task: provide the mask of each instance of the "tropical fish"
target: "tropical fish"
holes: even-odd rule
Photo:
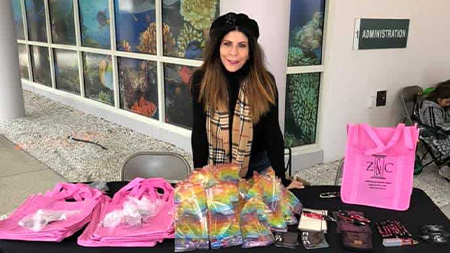
[[[192,41],[188,43],[187,48],[184,55],[184,58],[189,59],[193,59],[200,58],[202,54],[202,50],[200,42],[196,41]]]
[[[102,85],[111,90],[114,90],[113,85],[112,66],[111,61],[107,60],[101,60],[99,64],[99,75]]]
[[[107,17],[107,10],[103,11],[99,11],[96,16],[96,20],[97,20],[100,26],[100,28],[104,28],[103,27],[110,24],[110,20]]]
[[[119,0],[119,11],[130,13],[139,13],[144,12],[155,9],[155,6],[154,1],[144,0]]]

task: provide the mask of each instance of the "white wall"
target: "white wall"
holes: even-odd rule
[[[337,159],[344,154],[346,135],[345,127],[347,123],[357,123],[366,122],[376,126],[394,126],[398,121],[398,92],[402,87],[412,85],[429,86],[443,80],[450,79],[450,34],[448,25],[450,24],[450,1],[442,0],[330,0],[328,14],[328,31],[326,35],[325,62],[325,72],[323,78],[320,109],[320,115],[319,142],[324,151],[324,160],[329,161]],[[403,18],[410,19],[407,49],[366,50],[353,51],[352,46],[355,21],[358,18]],[[367,105],[367,100],[370,95],[375,95],[377,89],[387,89],[387,106],[369,109]]]
[[[16,41],[16,37],[15,26],[13,21],[12,6],[12,1],[5,1],[0,9],[0,67],[2,68],[0,72],[0,122],[20,117],[25,114],[24,107],[22,90],[20,85],[19,62],[17,53],[18,49]]]
[[[268,70],[273,74],[276,80],[279,94],[279,106],[280,123],[281,129],[284,129],[284,111],[286,84],[286,77],[289,35],[290,9],[290,0],[244,0],[220,0],[220,16],[229,12],[244,13],[257,22],[259,27],[260,35],[258,42],[261,46],[266,56]]]

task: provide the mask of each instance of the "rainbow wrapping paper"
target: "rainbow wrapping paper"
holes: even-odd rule
[[[213,174],[218,181],[223,182],[228,182],[236,184],[238,184],[240,180],[240,178],[239,174],[240,168],[238,165],[234,164],[220,164],[222,165],[215,166],[212,168]]]
[[[208,230],[206,196],[202,184],[194,184],[187,182],[181,182],[175,189],[175,202],[176,206],[175,221],[175,252],[188,251],[198,249],[209,249],[209,241]]]
[[[244,205],[241,212],[240,217],[240,222],[241,230],[243,241],[243,247],[245,248],[265,246],[272,244],[274,242],[274,238],[272,233],[268,224],[268,214],[270,211],[267,207],[264,202],[257,198],[250,198]]]
[[[208,221],[209,227],[209,236],[212,249],[217,249],[223,247],[228,247],[240,245],[242,244],[242,239],[236,211],[239,200],[239,192],[236,184],[226,182],[222,182],[207,190],[206,189],[207,200],[207,204],[209,211]]]
[[[300,201],[288,190],[284,188],[272,169],[267,170],[262,173],[255,173],[253,178],[249,180],[239,179],[239,167],[231,163],[217,166],[206,166],[190,175],[188,181],[180,183],[175,190],[176,213],[175,218],[175,252],[202,249],[209,249],[209,243],[212,249],[241,245],[245,248],[267,246],[274,242],[272,231],[281,232],[287,231],[287,225],[296,224],[297,220],[294,214],[299,214],[302,208]]]
[[[201,184],[205,190],[206,189],[209,188],[215,185],[220,182],[218,181],[214,175],[212,169],[213,166],[206,166],[202,168],[202,169],[194,171],[189,175],[188,180],[190,182],[196,184]]]
[[[300,214],[302,209],[302,205],[301,203],[295,195],[290,191],[285,188],[283,190],[283,194],[279,205],[281,208],[284,215],[284,219],[287,225],[293,225],[298,223],[298,221],[294,214]]]

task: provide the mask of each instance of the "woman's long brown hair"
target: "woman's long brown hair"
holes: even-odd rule
[[[252,36],[247,36],[249,43],[249,59],[247,63],[250,68],[246,79],[242,81],[246,83],[246,92],[251,110],[253,123],[257,123],[264,114],[269,110],[270,104],[275,105],[276,101],[276,85],[274,80],[265,67],[265,58],[262,50],[256,40]],[[213,115],[219,104],[228,107],[228,97],[227,82],[222,69],[223,69],[220,57],[220,44],[224,36],[220,37],[211,37],[207,44],[204,53],[204,62],[201,68],[204,74],[200,87],[198,101],[206,105],[205,110],[210,109]],[[235,30],[239,31],[237,26]],[[234,111],[234,108],[229,109]]]

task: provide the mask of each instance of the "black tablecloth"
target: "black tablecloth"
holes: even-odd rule
[[[390,219],[397,219],[403,222],[416,240],[421,225],[428,224],[440,224],[445,226],[447,230],[450,230],[450,221],[421,189],[414,189],[409,210],[402,212],[352,205],[347,205],[342,203],[339,198],[329,199],[320,199],[319,194],[323,192],[335,191],[339,191],[339,187],[335,186],[311,186],[301,190],[293,190],[294,194],[300,199],[304,207],[318,209],[337,210],[341,209],[350,210],[361,211],[374,222]],[[0,251],[5,253],[14,252],[46,252],[50,253],[91,252],[174,252],[174,240],[167,240],[153,248],[89,248],[81,247],[76,244],[76,239],[81,233],[81,231],[66,239],[59,243],[35,242],[4,240],[0,241]],[[425,252],[429,253],[442,252],[450,253],[450,245],[443,247],[434,246],[422,241],[417,245],[392,248],[385,248],[382,244],[381,238],[373,227],[372,234],[375,252]],[[314,252],[345,252],[341,245],[339,236],[336,232],[336,226],[333,222],[328,222],[328,233],[326,236],[330,248],[311,250]],[[235,247],[217,250],[221,252],[248,252],[246,251],[259,252],[288,251],[292,252],[295,250],[290,249],[278,248],[274,246],[269,247],[246,249]],[[111,182],[107,184],[110,188],[108,195],[112,195],[126,183],[122,182]],[[295,251],[309,252],[301,244]],[[297,231],[295,226],[288,228],[293,231]]]

